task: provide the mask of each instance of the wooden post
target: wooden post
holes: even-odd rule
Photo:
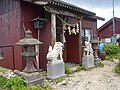
[[[82,61],[82,52],[83,54],[82,47],[82,16],[79,24],[79,38],[78,36],[79,40],[79,55],[80,63],[79,61],[80,65]]]
[[[56,14],[53,14],[52,12],[51,17],[51,28],[52,40],[52,46],[54,46],[54,44],[56,41]]]

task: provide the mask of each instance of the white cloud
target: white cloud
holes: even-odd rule
[[[91,10],[97,14],[95,15],[105,18],[105,21],[102,21],[98,20],[98,27],[102,26],[102,25],[112,18],[113,18],[113,9],[112,8],[108,9],[109,8],[104,9],[98,8],[94,8]],[[116,7],[114,10],[114,16],[119,18],[120,16],[120,11],[119,13],[120,8]]]
[[[113,17],[112,12],[114,10],[110,9],[102,9],[98,8],[94,8],[91,10],[97,14],[95,15],[105,18],[105,21],[102,21],[98,20],[97,28],[98,27],[99,27],[112,18],[110,17]]]

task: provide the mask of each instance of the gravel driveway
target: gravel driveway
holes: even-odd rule
[[[56,89],[54,90],[120,90],[120,75],[119,75],[114,72],[114,68],[116,64],[119,61],[115,61],[113,62],[109,61],[105,60],[107,61],[102,61],[102,62],[104,65],[103,69],[102,67],[100,67],[94,68],[88,71],[83,71],[77,72],[73,74],[72,73],[69,77],[65,78],[66,79],[62,82],[57,84],[52,84],[52,87]]]

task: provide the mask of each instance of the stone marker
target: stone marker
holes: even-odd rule
[[[94,67],[94,60],[93,51],[91,45],[92,44],[88,41],[85,41],[85,45],[84,52],[82,60],[82,66],[84,66],[86,68],[90,68]]]
[[[38,73],[37,70],[35,67],[34,68],[33,61],[35,57],[35,56],[39,53],[34,51],[35,49],[35,45],[38,45],[43,43],[38,40],[32,37],[32,32],[28,29],[29,30],[25,31],[25,38],[22,39],[18,42],[16,44],[24,47],[24,51],[20,54],[25,57],[27,62],[26,66],[23,71],[24,72],[19,72],[19,74],[23,76],[25,80],[25,83],[28,85],[32,85],[41,84],[41,81],[43,81],[43,79],[41,79],[39,71]]]
[[[60,42],[56,42],[53,49],[51,48],[53,47],[49,46],[47,57],[48,61],[47,68],[47,78],[52,79],[59,78],[57,77],[65,76],[65,67],[62,56],[62,43]]]

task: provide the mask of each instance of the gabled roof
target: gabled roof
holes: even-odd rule
[[[99,28],[98,27],[98,32],[102,30],[104,30],[102,29],[106,27],[111,23],[113,23],[113,19],[112,17],[109,21],[104,24]],[[118,20],[116,21],[120,21],[120,18],[114,17],[115,21]]]
[[[73,13],[77,16],[78,15],[82,15],[90,17],[96,19],[103,20],[104,22],[104,18],[96,16],[96,14],[90,11],[84,9],[72,4],[65,2],[61,0],[24,0],[22,1],[27,1],[35,4],[39,4],[39,5],[43,4],[43,6],[47,6],[51,7],[47,9],[52,9],[53,8],[67,11]],[[38,2],[40,3],[35,3]]]
[[[52,0],[48,2],[50,3],[49,4],[53,6],[53,5],[56,6],[64,8],[71,11],[79,13],[83,13],[87,15],[92,15],[90,16],[95,15],[96,15],[96,14],[90,11],[84,9],[76,6],[72,4],[59,0]]]

